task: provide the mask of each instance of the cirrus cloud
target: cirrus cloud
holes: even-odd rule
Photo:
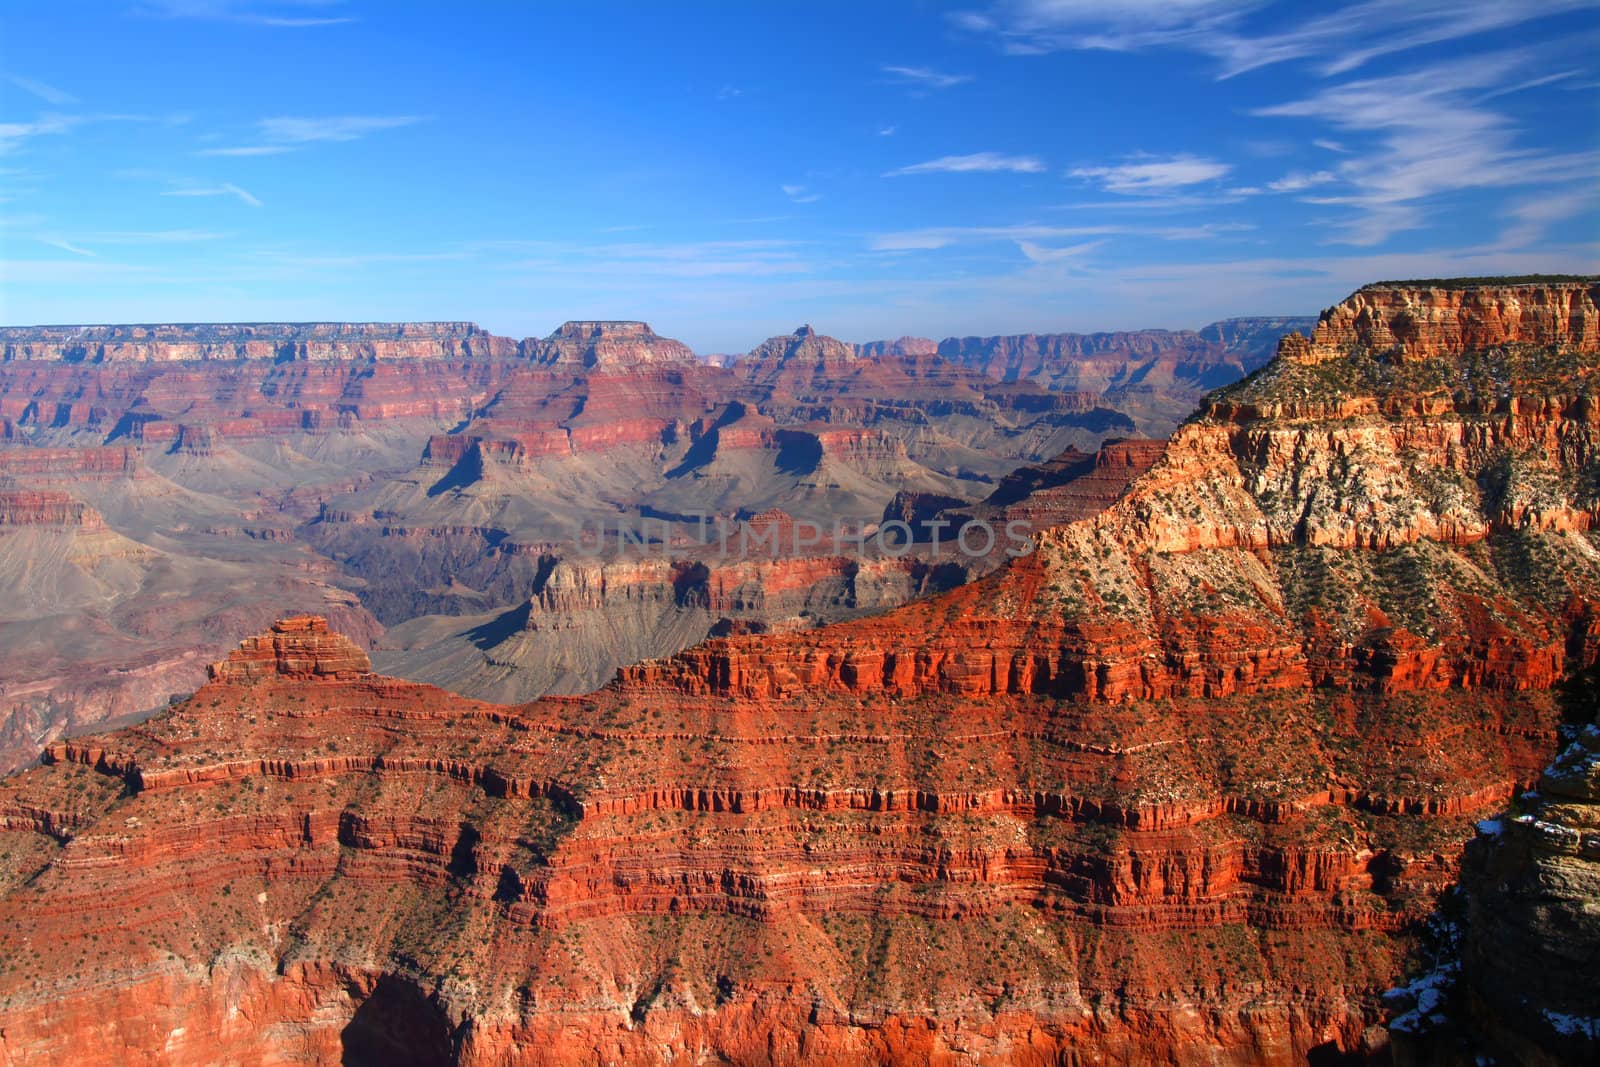
[[[1040,160],[1032,156],[1007,155],[995,152],[981,152],[964,155],[951,155],[895,169],[885,173],[884,177],[890,177],[934,173],[991,173],[996,172],[1039,173],[1047,169]]]
[[[1227,175],[1232,169],[1231,165],[1207,158],[1182,154],[1166,158],[1136,157],[1132,161],[1112,166],[1080,167],[1069,172],[1070,177],[1098,182],[1106,191],[1124,194],[1161,194],[1217,180]]]

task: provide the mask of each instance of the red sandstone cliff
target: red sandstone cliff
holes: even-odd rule
[[[1335,357],[1342,351],[1356,345],[1376,352],[1394,351],[1409,359],[1425,359],[1461,352],[1515,344],[1568,347],[1592,353],[1600,343],[1600,285],[1592,280],[1565,280],[1522,284],[1465,286],[1447,283],[1388,283],[1366,287],[1321,315],[1312,334],[1312,359]]]
[[[78,1058],[378,1060],[396,1063],[1058,1061],[1091,1054],[1107,1062],[1280,1063],[1380,1049],[1381,992],[1396,982],[1473,821],[1533,782],[1555,743],[1554,681],[1594,647],[1584,628],[1600,601],[1600,551],[1594,540],[1597,410],[1574,400],[1600,384],[1600,362],[1580,336],[1537,351],[1522,345],[1398,360],[1356,345],[1314,366],[1286,359],[1210,404],[1104,512],[1042,533],[1035,553],[980,582],[876,617],[800,634],[727,638],[627,671],[599,693],[503,708],[376,676],[345,675],[309,620],[240,651],[250,685],[228,671],[167,715],[118,733],[51,745],[45,766],[0,783],[0,1048],[16,1064]],[[309,657],[278,653],[300,630],[319,638]]]
[[[211,681],[234,685],[248,685],[269,678],[309,679],[358,677],[372,672],[368,656],[344,635],[330,633],[325,619],[317,616],[293,616],[276,622],[269,634],[248,638],[225,659],[210,666],[208,671]]]

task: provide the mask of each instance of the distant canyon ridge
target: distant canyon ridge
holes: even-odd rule
[[[383,671],[509,702],[596,688],[624,664],[673,653],[713,634],[798,630],[874,612],[965,582],[997,561],[954,559],[922,548],[902,558],[846,551],[840,544],[789,548],[776,559],[723,559],[698,544],[700,519],[767,532],[801,522],[868,532],[889,519],[934,522],[941,513],[994,516],[1029,493],[1091,474],[1095,490],[1043,506],[1051,515],[1111,496],[1154,454],[1131,444],[1096,468],[1095,452],[1108,439],[1163,439],[1207,392],[1262,366],[1285,331],[1310,329],[1310,318],[1228,319],[1196,331],[1042,334],[846,343],[803,327],[736,357],[702,357],[639,321],[569,321],[543,340],[499,337],[469,322],[107,325],[0,328],[0,587],[0,769],[25,765],[52,739],[148,713],[203,682],[203,666],[237,639],[294,610],[320,614],[371,652]],[[574,531],[648,524],[659,539],[646,560],[611,546],[593,555],[574,553]]]

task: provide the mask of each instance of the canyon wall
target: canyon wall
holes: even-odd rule
[[[1594,657],[1589,625],[1600,605],[1595,438],[1600,358],[1582,335],[1413,356],[1355,343],[1314,364],[1285,355],[1213,400],[1154,457],[1127,447],[1119,462],[1137,471],[1104,509],[1038,533],[1033,552],[976,581],[881,614],[802,632],[732,635],[628,669],[598,692],[506,707],[352,669],[351,651],[308,619],[244,644],[193,697],[145,724],[49,744],[44,765],[0,781],[0,1042],[10,1062],[301,1062],[488,1063],[715,1062],[1167,1062],[1211,1065],[1373,1060],[1386,1055],[1384,991],[1411,977],[1419,937],[1476,826],[1536,783],[1558,742],[1558,682]],[[583,591],[555,583],[545,607]]]

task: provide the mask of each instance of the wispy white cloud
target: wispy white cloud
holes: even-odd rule
[[[565,242],[500,240],[476,243],[475,248],[527,252],[527,258],[496,260],[499,268],[518,273],[551,273],[566,277],[580,276],[605,282],[618,278],[691,280],[726,276],[746,279],[769,276],[811,274],[816,268],[802,255],[803,247],[794,241],[756,239],[675,243],[622,243],[589,245]]]
[[[295,151],[299,148],[293,145],[279,144],[281,145],[261,145],[226,147],[197,150],[196,155],[218,157],[249,157],[275,155]]]
[[[1509,224],[1500,236],[1499,244],[1508,249],[1517,250],[1530,248],[1543,242],[1554,225],[1600,208],[1600,187],[1587,182],[1573,187],[1541,194],[1514,202],[1505,212]]]
[[[1039,173],[1046,169],[1044,164],[1034,156],[1007,155],[994,152],[981,152],[972,154],[947,156],[899,168],[885,173],[885,177],[903,176],[933,173],[990,173],[994,172]]]
[[[258,125],[263,136],[272,142],[301,143],[329,141],[342,142],[356,140],[376,132],[410,125],[425,121],[424,116],[403,115],[393,116],[274,117],[262,119]]]
[[[304,269],[364,267],[378,265],[397,265],[459,261],[471,258],[471,253],[464,251],[442,252],[370,252],[335,255],[311,255],[275,253],[259,257],[265,261],[278,263]]]
[[[981,13],[973,11],[949,12],[946,17],[953,26],[970,32],[981,33],[996,30],[996,25],[993,19]]]
[[[1324,170],[1310,173],[1302,172],[1293,172],[1277,180],[1267,183],[1266,189],[1276,193],[1296,192],[1319,185],[1337,181],[1336,175],[1329,171]]]
[[[1069,172],[1069,176],[1098,182],[1108,192],[1147,195],[1183,190],[1189,187],[1215,181],[1227,175],[1232,165],[1205,158],[1183,154],[1166,158],[1135,157],[1132,161],[1112,166],[1080,167]]]
[[[1217,194],[1176,193],[1142,196],[1123,196],[1108,200],[1077,201],[1055,205],[1066,210],[1122,211],[1127,210],[1157,213],[1173,213],[1238,204],[1243,197],[1259,194],[1263,190],[1250,186],[1228,187]]]
[[[219,240],[228,237],[228,233],[191,229],[148,231],[96,231],[75,235],[73,239],[87,245],[104,245],[183,244]]]
[[[263,207],[263,202],[247,190],[233,183],[223,183],[216,186],[183,186],[165,191],[160,195],[179,197],[193,197],[234,196],[251,207]]]
[[[1255,0],[1128,0],[1114,5],[1093,0],[1003,0],[980,20],[970,20],[963,28],[993,36],[1007,52],[1040,52],[1072,49],[1122,51],[1169,49],[1193,51],[1218,61],[1218,77],[1227,78],[1270,65],[1308,58],[1321,75],[1346,73],[1382,57],[1481,34],[1506,31],[1529,21],[1596,5],[1596,0],[1551,0],[1538,4],[1512,4],[1497,0],[1413,0],[1400,6],[1387,0],[1365,0],[1305,17],[1301,8],[1288,13],[1267,12],[1255,22],[1263,28],[1246,31],[1243,23],[1265,5]]]
[[[24,91],[57,107],[62,107],[77,103],[77,98],[71,94],[44,82],[19,75],[9,75],[8,81]]]
[[[196,155],[221,157],[245,157],[274,155],[297,151],[314,143],[355,141],[375,133],[408,126],[427,121],[427,116],[405,115],[385,116],[358,115],[352,116],[297,117],[285,116],[263,118],[257,122],[257,133],[262,143],[199,149]]]
[[[96,257],[100,254],[94,249],[99,246],[134,246],[186,244],[223,239],[229,235],[223,233],[189,229],[146,231],[96,231],[64,234],[48,226],[49,220],[41,215],[14,216],[0,221],[6,228],[50,246],[84,257]]]
[[[1478,55],[1440,62],[1402,74],[1359,80],[1323,88],[1301,99],[1254,110],[1256,116],[1313,120],[1340,132],[1376,138],[1376,143],[1340,162],[1332,171],[1352,191],[1334,196],[1306,197],[1308,203],[1356,208],[1356,217],[1336,224],[1337,240],[1358,245],[1378,244],[1398,232],[1426,226],[1428,203],[1439,195],[1469,189],[1547,185],[1590,180],[1600,167],[1600,151],[1555,152],[1519,146],[1517,126],[1503,114],[1483,108],[1475,93],[1504,83],[1518,71],[1541,62],[1538,52],[1530,49]]]
[[[38,212],[27,212],[18,214],[0,215],[0,229],[18,230],[35,228],[44,223],[48,222],[48,217]]]
[[[202,19],[278,28],[314,28],[349,24],[357,19],[344,15],[308,14],[304,12],[331,8],[338,5],[341,0],[276,0],[272,2],[250,2],[246,0],[152,0],[133,9],[137,14],[174,19]]]
[[[1476,98],[1479,103],[1495,98],[1562,81],[1569,80],[1582,72],[1574,69],[1533,78],[1514,84],[1494,89]]]
[[[896,133],[897,127],[891,124],[880,127],[877,132],[879,136],[885,137],[892,136]]]
[[[962,226],[934,227],[877,234],[868,239],[869,250],[884,252],[929,251],[965,244],[1008,242],[1020,245],[1025,242],[1040,248],[1040,242],[1090,237],[1133,236],[1179,241],[1204,239],[1254,229],[1249,223],[1216,223],[1182,226],[1155,226],[1128,224],[1101,224],[1086,226],[1067,226],[1027,223],[1010,226]]]
[[[722,100],[737,98],[744,94],[744,89],[730,85],[722,85],[715,94],[717,99]]]
[[[791,202],[802,204],[815,202],[822,199],[822,194],[810,191],[807,186],[800,184],[783,184],[780,189]]]
[[[96,257],[97,253],[59,238],[40,237],[36,239],[46,245],[53,247],[84,257]]]
[[[1339,154],[1348,154],[1351,150],[1340,142],[1331,139],[1323,138],[1315,138],[1311,143],[1316,147]]]
[[[1070,49],[1128,51],[1161,46],[1198,48],[1198,43],[1227,33],[1254,4],[1227,0],[1136,0],[1108,4],[1096,0],[1001,0],[986,14],[971,13],[951,19],[957,28],[993,37],[1005,52],[1021,56]]]
[[[1025,257],[1035,263],[1054,263],[1079,258],[1103,245],[1103,240],[1092,241],[1064,247],[1047,247],[1028,240],[1017,240],[1016,244]]]
[[[10,154],[20,149],[30,140],[39,136],[64,134],[82,121],[77,117],[53,113],[41,115],[32,122],[0,122],[0,154]]]
[[[933,68],[891,65],[885,65],[880,69],[895,80],[904,83],[926,88],[940,89],[952,87],[973,80],[973,75],[944,73]]]

